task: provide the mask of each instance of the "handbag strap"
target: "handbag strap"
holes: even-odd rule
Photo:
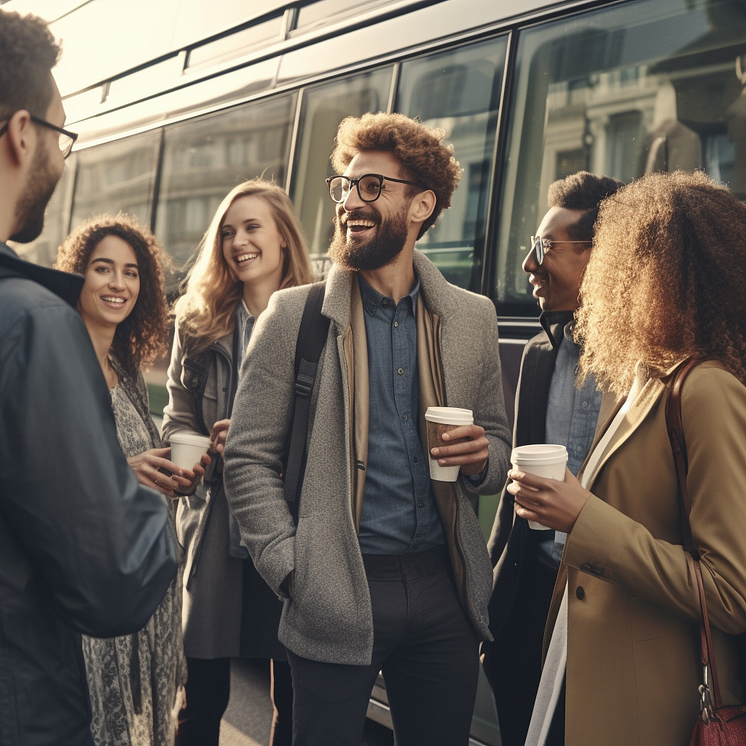
[[[681,502],[681,519],[685,550],[687,559],[696,581],[701,609],[700,631],[701,659],[704,675],[704,682],[699,688],[701,699],[702,718],[706,723],[715,717],[714,711],[722,705],[715,663],[714,652],[700,561],[701,556],[693,536],[690,520],[691,502],[686,479],[688,464],[681,412],[681,393],[684,381],[693,368],[702,361],[696,358],[690,358],[676,371],[669,398],[666,404],[666,419],[668,435],[675,464]]]

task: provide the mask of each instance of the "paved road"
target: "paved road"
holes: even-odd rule
[[[267,661],[247,660],[233,660],[232,664],[231,681],[231,699],[221,725],[220,746],[268,746],[272,709],[269,697],[269,669]],[[391,731],[369,720],[366,725],[365,734],[361,746],[393,746],[393,736]]]

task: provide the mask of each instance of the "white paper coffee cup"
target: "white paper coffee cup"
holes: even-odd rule
[[[512,450],[511,463],[515,469],[541,477],[564,481],[566,464],[569,457],[565,446],[553,444],[536,444],[520,446]],[[550,528],[529,519],[528,523],[530,528],[536,530],[546,530]]]
[[[442,433],[459,426],[473,424],[473,410],[451,407],[428,407],[424,417],[427,423],[428,443],[427,442],[430,478],[437,481],[456,482],[460,471],[460,466],[441,466],[430,454],[430,449],[450,444],[441,439]]]
[[[209,437],[189,432],[176,432],[169,437],[171,449],[171,461],[179,467],[183,469],[192,470],[195,464],[199,463],[203,454],[207,453],[210,445],[210,439]]]

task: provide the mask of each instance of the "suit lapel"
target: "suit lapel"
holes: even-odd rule
[[[626,414],[611,437],[588,483],[588,489],[592,491],[593,483],[607,461],[630,437],[645,419],[654,405],[662,395],[665,389],[665,385],[660,379],[654,378],[647,381],[631,403]],[[623,403],[621,399],[608,419],[606,425],[598,431],[591,452],[596,447],[602,436],[607,430]]]

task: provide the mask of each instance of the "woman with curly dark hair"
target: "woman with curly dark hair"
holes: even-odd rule
[[[695,581],[684,550],[679,488],[664,415],[674,375],[686,359],[699,359],[682,390],[681,409],[688,461],[687,485],[691,500],[690,524],[699,550],[723,703],[743,703],[745,678],[736,636],[746,631],[746,385],[746,317],[743,298],[746,285],[746,205],[702,173],[650,174],[622,189],[602,203],[589,264],[581,288],[582,305],[577,317],[576,336],[582,342],[581,377],[592,373],[603,387],[620,398],[616,415],[604,425],[578,482],[568,470],[563,483],[512,471],[508,490],[516,497],[516,514],[568,533],[551,615],[553,631],[527,744],[686,746],[699,713],[698,686],[701,682],[699,628],[700,610]]]
[[[172,499],[177,491],[188,490],[203,470],[197,465],[194,471],[181,470],[169,460],[170,448],[161,448],[159,434],[149,413],[148,398],[141,368],[150,365],[167,344],[167,310],[164,292],[164,267],[169,261],[153,234],[122,213],[116,217],[103,216],[87,220],[65,240],[58,252],[56,268],[85,275],[85,281],[77,306],[87,328],[111,394],[118,439],[139,481]],[[174,711],[186,674],[181,631],[181,572],[145,627],[135,634],[109,639],[82,638],[92,706],[92,732],[96,746],[172,746],[175,735]]]

